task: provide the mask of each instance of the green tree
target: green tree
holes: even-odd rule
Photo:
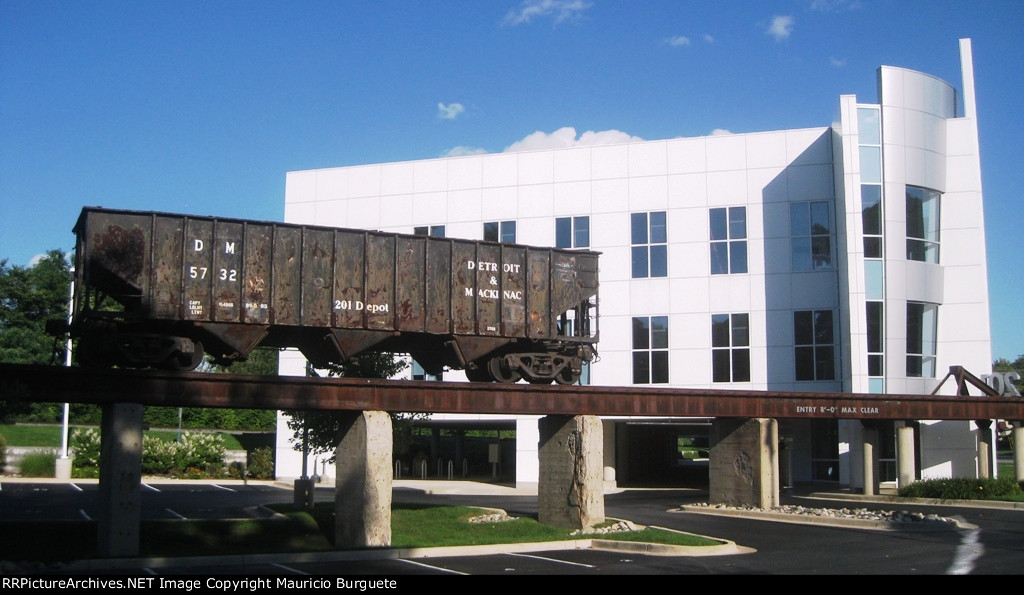
[[[52,250],[32,267],[9,266],[6,259],[0,261],[0,362],[27,364],[50,364],[63,362],[65,343],[46,332],[46,322],[52,319],[66,319],[72,273],[65,253],[60,250]]]
[[[330,456],[324,460],[334,463],[335,458],[335,450],[340,439],[341,421],[346,412],[332,411],[322,411],[286,410],[282,412],[289,416],[288,427],[293,433],[290,439],[295,450],[300,451],[308,449],[309,454],[319,455],[325,454]],[[391,378],[409,366],[408,360],[396,357],[390,353],[368,353],[360,355],[358,362],[334,365],[327,369],[327,376],[358,378]],[[395,443],[394,451],[398,453],[404,450],[405,441],[411,440],[411,424],[416,420],[425,418],[428,414],[391,413]],[[307,370],[310,375],[319,375],[311,368]]]
[[[57,319],[66,320],[72,274],[66,253],[60,250],[51,250],[32,267],[9,266],[6,259],[0,261],[0,362],[22,364],[63,364],[66,342],[46,332],[47,320]],[[16,415],[32,414],[41,409],[43,414],[61,409],[51,404],[34,404],[15,399],[0,402],[0,420],[5,421]]]

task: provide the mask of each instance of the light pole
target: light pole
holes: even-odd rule
[[[69,457],[69,403],[65,402],[63,406],[62,441],[62,446],[59,457],[55,462],[55,475],[57,479],[69,479],[71,474],[71,461]],[[65,366],[70,368],[72,361],[72,342],[70,330],[73,314],[75,287],[74,277],[75,269],[72,265],[70,269],[72,276],[69,289],[67,320],[69,330],[65,350]]]

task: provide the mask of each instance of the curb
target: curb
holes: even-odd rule
[[[918,531],[922,532],[955,530],[977,528],[973,525],[964,523],[954,519],[949,523],[928,521],[922,522],[895,522],[864,519],[795,514],[791,513],[763,511],[718,509],[710,507],[684,505],[670,512],[686,512],[711,515],[740,517],[744,518],[796,524],[821,525],[890,531]]]

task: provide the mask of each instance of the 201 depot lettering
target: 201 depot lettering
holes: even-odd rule
[[[196,591],[204,588],[224,592],[256,591],[262,589],[340,589],[364,591],[379,589],[397,589],[397,581],[393,579],[304,578],[300,579],[281,577],[275,579],[263,578],[230,579],[208,578],[204,580],[151,577],[115,579],[91,578],[78,579],[74,578],[59,578],[55,579],[41,578],[1,577],[0,588],[7,589],[169,589],[188,591]]]

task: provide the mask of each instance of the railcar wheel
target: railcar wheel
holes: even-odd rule
[[[521,379],[521,375],[516,371],[510,369],[505,362],[504,357],[495,357],[488,362],[488,372],[493,380],[502,383],[514,383]]]

